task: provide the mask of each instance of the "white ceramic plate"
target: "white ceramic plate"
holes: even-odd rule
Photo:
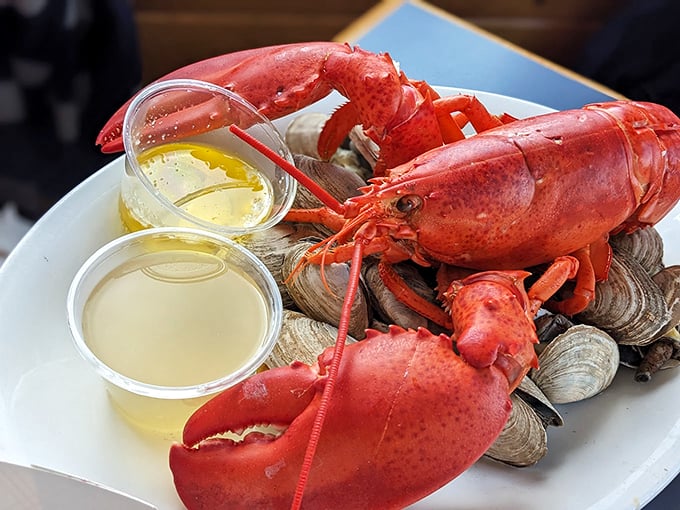
[[[95,483],[43,469],[30,466],[22,466],[12,463],[0,462],[0,492],[3,496],[0,505],[0,509],[7,510],[85,510],[94,508],[98,510],[152,510],[156,508]]]
[[[73,349],[66,322],[65,297],[71,280],[81,263],[96,249],[123,232],[116,209],[122,159],[117,159],[77,187],[34,225],[0,270],[0,458],[27,464],[35,464],[94,481],[152,503],[162,510],[176,510],[182,507],[175,493],[167,463],[168,441],[143,434],[127,425],[112,409],[100,381]],[[680,388],[680,374],[671,370],[656,375],[650,384],[633,383],[631,372],[622,368],[612,386],[601,395],[577,404],[559,407],[566,425],[549,430],[549,453],[538,465],[523,469],[511,468],[483,459],[455,481],[414,506],[418,508],[506,510],[515,509],[638,509],[652,499],[680,471],[680,409],[677,405]],[[476,93],[495,112],[506,111],[519,117],[548,112],[545,107],[493,94]],[[680,263],[678,208],[658,226],[666,242],[666,263]],[[337,94],[310,108],[329,113],[339,102]],[[282,130],[287,120],[276,122]],[[448,94],[455,89],[441,89]]]

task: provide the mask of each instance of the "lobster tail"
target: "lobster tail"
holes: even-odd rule
[[[636,186],[641,205],[636,210],[620,228],[629,232],[641,227],[655,224],[673,208],[678,200],[677,190],[680,189],[680,174],[677,170],[680,166],[680,121],[676,115],[666,107],[654,103],[618,101],[616,102],[587,105],[585,109],[602,112],[615,120],[626,138],[627,145],[630,149],[630,180],[632,185]]]

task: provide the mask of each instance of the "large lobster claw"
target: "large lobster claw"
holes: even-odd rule
[[[442,129],[451,128],[459,129],[454,121],[445,115],[436,116],[433,100],[439,99],[438,94],[424,82],[411,82],[398,68],[388,54],[376,54],[345,44],[330,42],[309,42],[250,49],[215,57],[185,66],[164,76],[157,81],[185,78],[207,81],[236,93],[254,105],[261,114],[273,120],[294,112],[319,100],[336,90],[350,100],[332,114],[319,139],[320,154],[330,158],[353,126],[363,124],[366,134],[381,147],[377,173],[407,161],[427,150],[443,144]],[[165,121],[166,126],[176,119],[182,119],[176,134],[187,136],[204,132],[203,126],[217,124],[206,105],[185,105],[180,101],[173,105],[176,112]],[[124,117],[129,105],[129,100],[112,116],[99,133],[96,142],[105,153],[124,150],[121,136]]]
[[[450,339],[445,336],[435,336],[423,329],[415,332],[392,327],[388,334],[371,332],[366,340],[346,347],[333,401],[330,405],[305,494],[304,507],[378,508],[401,507],[423,497],[461,472],[479,457],[502,429],[510,409],[506,380],[500,372],[473,369],[453,352]],[[325,380],[325,371],[332,351],[326,350],[316,366],[294,365],[259,374],[210,401],[190,419],[183,432],[186,446],[174,445],[170,453],[170,463],[178,493],[188,508],[289,508]],[[200,440],[218,433],[264,423],[285,424],[283,417],[298,412],[279,438],[260,435],[241,444],[219,439]],[[271,398],[271,394],[286,395],[280,402]],[[434,468],[440,465],[450,466],[445,470]],[[463,423],[455,418],[465,416]]]
[[[369,330],[366,340],[346,346],[310,473],[302,504],[307,508],[400,508],[414,502],[442,486],[473,464],[496,438],[510,414],[508,356],[519,355],[520,363],[532,362],[535,331],[523,311],[523,296],[514,289],[514,283],[480,278],[452,292],[454,319],[464,325],[457,338],[471,355],[481,349],[483,354],[471,364],[454,352],[452,339],[445,335],[436,336],[424,329],[406,330],[392,325],[387,333]],[[188,508],[290,508],[308,440],[327,379],[333,351],[331,347],[322,353],[312,368],[301,363],[260,373],[209,401],[190,418],[184,430],[184,445],[174,444],[170,452],[170,464],[179,496]],[[475,328],[471,323],[479,317],[465,298],[469,286],[486,294],[485,306],[501,321],[518,327],[522,343],[501,341],[502,346],[487,348],[479,334],[494,323]],[[278,437],[255,432],[239,443],[214,436],[229,431],[240,432],[246,427],[266,424],[286,428]],[[509,337],[508,330],[498,336]],[[461,295],[461,307],[455,303]]]

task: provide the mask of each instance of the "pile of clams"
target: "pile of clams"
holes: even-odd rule
[[[535,322],[540,342],[536,347],[540,368],[532,370],[512,396],[513,412],[501,435],[486,453],[487,457],[515,466],[529,466],[539,461],[547,452],[548,426],[563,426],[564,420],[555,407],[593,397],[608,388],[621,366],[632,367],[636,381],[648,382],[658,370],[680,365],[680,266],[663,267],[663,239],[653,227],[628,235],[616,235],[611,240],[614,253],[608,280],[597,284],[596,298],[582,313],[570,318],[541,311]],[[271,229],[242,237],[238,241],[262,260],[277,280],[285,308],[283,326],[278,343],[266,363],[271,368],[299,360],[312,365],[323,349],[334,344],[349,271],[349,263],[326,265],[297,265],[308,248],[328,235],[322,226],[282,223]],[[339,150],[330,162],[319,161],[315,143],[327,116],[319,113],[297,117],[286,132],[286,141],[295,156],[295,164],[341,201],[359,193],[357,189],[364,184],[372,163],[373,148],[355,133],[347,147]],[[405,328],[427,327],[434,332],[441,332],[438,327],[399,302],[383,284],[377,273],[377,264],[369,258],[363,262],[361,287],[353,306],[349,341],[362,340],[366,327],[386,331],[388,324],[397,324]],[[394,267],[423,298],[436,302],[431,273],[406,261]],[[321,203],[301,186],[294,207],[299,208],[319,207]]]

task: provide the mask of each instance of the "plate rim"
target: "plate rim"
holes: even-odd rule
[[[41,238],[55,236],[46,234],[46,229],[51,228],[54,223],[58,224],[65,209],[76,201],[83,199],[88,189],[99,187],[103,193],[110,190],[102,189],[114,181],[112,176],[122,165],[123,154],[99,169],[68,193],[37,221],[27,234],[22,238],[0,268],[0,288],[17,274],[22,265],[22,257],[36,244],[40,244]],[[637,493],[637,501],[643,505],[650,501],[680,473],[680,434],[680,415],[673,430],[674,436],[664,438],[671,443],[665,450],[659,452],[653,463],[648,468],[652,473],[647,483],[640,483],[644,473],[635,470],[618,493],[610,492],[607,497],[595,502],[588,509],[622,508],[621,504],[630,503],[630,496],[633,492]],[[470,93],[488,98],[496,99],[502,102],[507,100],[531,108],[536,108],[554,111],[553,109],[522,99],[514,98],[491,92],[479,91],[447,86],[436,86],[436,90],[446,93],[457,92]],[[3,436],[5,441],[9,438],[0,418],[0,459],[12,461],[12,454],[22,455],[18,450],[13,451],[3,444]],[[3,407],[6,403],[0,386],[0,414],[9,415]],[[299,113],[273,122],[278,126]],[[677,459],[675,463],[670,462],[671,452],[676,452]],[[334,101],[333,96],[329,96],[324,102]],[[415,508],[429,498],[413,506]],[[0,319],[3,314],[0,310]]]

